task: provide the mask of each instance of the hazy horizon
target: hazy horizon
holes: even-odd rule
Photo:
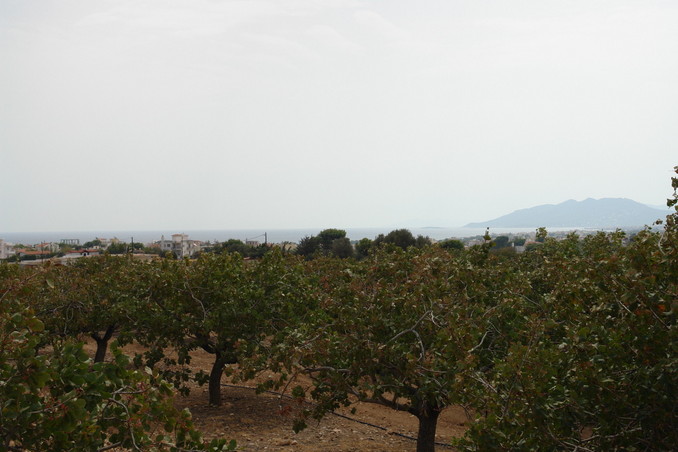
[[[189,239],[207,242],[223,242],[231,239],[235,239],[243,241],[254,240],[264,243],[264,232],[267,232],[267,242],[272,243],[279,243],[288,242],[297,243],[304,237],[317,235],[322,229],[310,228],[294,228],[296,229],[242,230],[176,230],[166,229],[141,231],[137,230],[89,231],[49,231],[22,233],[10,233],[0,239],[4,239],[8,243],[30,245],[46,242],[58,243],[64,239],[79,239],[81,244],[99,238],[116,238],[124,242],[151,243],[158,241],[162,238],[170,239],[172,234],[183,233],[187,234]],[[460,239],[483,236],[487,230],[485,227],[465,228],[426,227],[424,228],[407,228],[415,237],[420,235],[437,241],[451,238]],[[351,241],[356,241],[366,238],[373,240],[380,234],[387,235],[394,228],[346,228],[347,236]],[[535,234],[536,228],[522,227],[494,227],[489,230],[491,236],[512,234],[523,236]],[[580,227],[566,227],[564,228],[547,228],[550,234],[559,234],[565,232],[576,231],[584,234],[608,229]],[[634,231],[641,228],[626,228],[627,231]]]
[[[625,198],[656,207],[668,197],[678,141],[678,3],[661,0],[576,0],[565,2],[440,1],[282,0],[55,1],[4,0],[0,5],[0,204],[0,232],[122,230],[184,230],[358,228],[442,226],[450,228],[495,218],[519,209],[589,198]]]
[[[181,233],[185,231],[199,232],[222,231],[303,231],[313,234],[327,228],[334,228],[357,231],[372,230],[386,232],[403,228],[418,231],[430,229],[465,231],[469,234],[475,235],[477,229],[486,229],[480,226],[469,227],[470,222],[456,225],[436,224],[427,224],[421,225],[414,223],[409,224],[405,223],[377,226],[349,226],[328,224],[321,226],[315,226],[291,228],[269,228],[265,227],[253,228],[234,228],[218,229],[198,228],[194,229],[161,227],[141,229],[137,228],[121,229],[100,228],[92,229],[53,229],[6,231],[0,230],[0,239],[4,238],[2,234],[15,236],[25,234],[33,235],[46,233],[51,235],[63,232],[67,233],[88,234],[95,232],[107,233],[128,232],[136,231],[143,234],[153,232],[164,231],[168,234]],[[666,214],[670,213],[672,210],[665,206],[644,204],[640,204]],[[537,207],[562,204],[571,200],[566,200],[559,203],[551,203],[521,208],[507,214],[515,213]],[[493,228],[501,232],[517,228],[505,227]],[[490,222],[505,215],[494,218],[486,218],[479,223]],[[559,226],[555,230],[572,229],[572,226]],[[592,229],[588,226],[580,226],[580,229]],[[516,229],[529,229],[532,227],[520,227]],[[664,218],[660,214],[657,219]],[[574,200],[579,202],[584,200]]]

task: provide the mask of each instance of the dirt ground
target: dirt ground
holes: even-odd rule
[[[255,394],[254,383],[238,383],[236,388],[224,376],[222,391],[222,404],[219,408],[209,406],[206,386],[193,386],[189,396],[176,395],[176,405],[180,408],[189,408],[193,415],[194,423],[207,439],[217,438],[236,439],[239,449],[244,451],[301,452],[315,452],[321,450],[343,452],[408,452],[416,450],[417,419],[411,415],[374,404],[358,403],[354,406],[341,409],[337,414],[347,417],[328,414],[319,422],[311,420],[305,431],[295,434],[292,429],[292,418],[280,407],[294,402],[271,393]],[[451,438],[463,435],[469,421],[463,409],[453,406],[444,411],[438,421],[437,442],[448,444]],[[192,365],[208,372],[214,357],[206,353],[196,352],[192,357]],[[452,448],[438,445],[437,450],[444,451]],[[354,414],[350,412],[353,407],[357,408]],[[135,351],[133,346],[125,350]],[[93,352],[92,343],[88,347]]]

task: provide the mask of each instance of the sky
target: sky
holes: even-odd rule
[[[678,155],[678,3],[673,0],[514,0],[268,0],[1,0],[0,5],[0,232],[104,230],[371,227],[453,227],[497,217],[518,209],[575,199],[621,197],[659,206],[671,195],[670,180]]]

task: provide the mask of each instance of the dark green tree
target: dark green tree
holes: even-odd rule
[[[370,250],[373,245],[373,241],[368,238],[364,238],[356,243],[355,248],[356,257],[359,259],[363,259],[369,255]]]
[[[244,257],[246,257],[248,253],[248,247],[245,243],[240,240],[236,239],[230,239],[225,242],[219,243],[213,248],[213,252],[219,254],[224,252],[231,253],[235,252],[239,253]]]
[[[331,255],[340,258],[350,258],[354,256],[354,250],[353,246],[348,238],[344,237],[345,238],[339,238],[332,241],[331,251]]]
[[[119,242],[117,243],[112,243],[106,248],[106,252],[110,254],[123,254],[128,252],[129,251],[129,247],[127,243],[123,242]]]
[[[463,250],[464,246],[463,242],[457,239],[447,239],[442,241],[438,244],[441,248],[449,250]]]
[[[415,246],[417,242],[415,238],[411,232],[407,229],[397,229],[390,232],[386,235],[381,234],[375,238],[374,244],[378,245],[383,243],[386,244],[391,244],[404,250],[411,246]]]
[[[504,248],[509,246],[509,237],[504,235],[500,235],[502,236],[498,236],[493,239],[494,245],[494,247],[498,249],[500,248]]]
[[[426,236],[418,235],[415,242],[415,246],[418,248],[423,248],[427,246],[430,246],[433,242],[430,237]]]
[[[333,243],[336,240],[346,238],[346,231],[339,229],[330,228],[321,231],[317,236],[320,242],[320,246],[325,253],[328,254],[332,251]]]
[[[89,248],[102,245],[102,242],[98,239],[97,239],[83,243],[83,247],[88,248]]]
[[[523,237],[515,237],[513,241],[514,245],[517,246],[524,246],[526,241],[527,240]]]
[[[296,249],[297,254],[306,258],[309,259],[319,253],[321,248],[321,244],[320,239],[316,236],[306,236],[301,239]]]

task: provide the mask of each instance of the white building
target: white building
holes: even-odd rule
[[[59,252],[60,248],[59,249],[59,244],[54,242],[44,242],[37,244],[33,245],[33,248],[43,251],[51,253],[55,253]]]
[[[101,243],[100,247],[105,249],[106,248],[110,245],[119,243],[121,241],[116,237],[110,238],[96,237],[96,240],[100,241]]]
[[[14,245],[4,241],[3,239],[0,239],[0,259],[6,259],[15,254]]]
[[[178,258],[191,257],[201,249],[202,241],[190,240],[187,234],[173,234],[171,240],[165,240],[163,235],[159,244],[162,252],[173,252]]]

